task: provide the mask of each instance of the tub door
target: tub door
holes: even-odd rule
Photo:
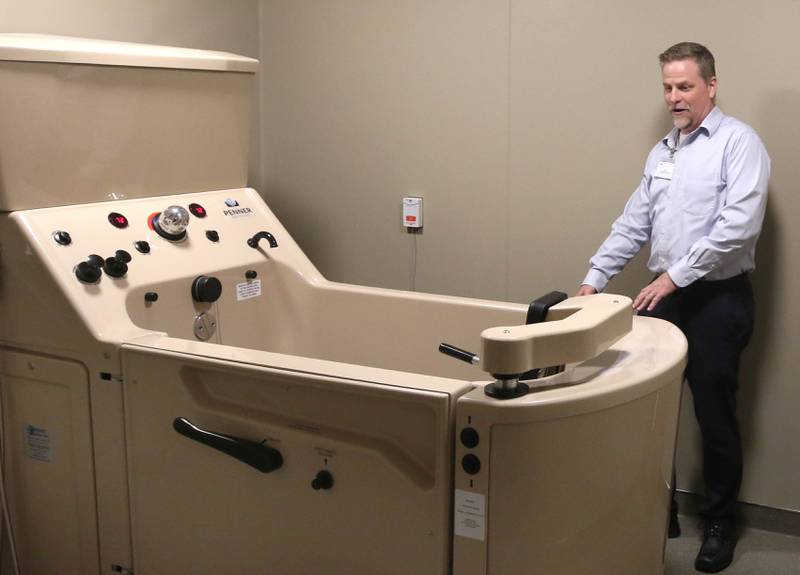
[[[311,370],[289,368],[273,360],[269,366],[239,357],[236,361],[127,345],[123,351],[127,441],[129,462],[135,573],[144,575],[160,573],[298,575],[444,575],[449,572],[452,417],[457,392],[435,391],[397,385],[397,373],[365,368],[360,377],[354,367],[328,362],[308,360]],[[381,380],[381,374],[395,374],[392,385]],[[320,365],[334,366],[328,374],[321,373]]]
[[[77,362],[0,348],[0,404],[2,408],[2,470],[21,572],[25,575],[95,575],[99,573],[97,511],[92,451],[90,393],[86,368]],[[0,529],[0,573],[13,573],[8,536],[4,524]]]

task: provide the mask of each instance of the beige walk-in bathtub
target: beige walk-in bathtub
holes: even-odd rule
[[[224,53],[31,35],[0,35],[0,385],[2,408],[3,541],[2,572],[36,575],[188,574],[339,575],[662,575],[677,418],[686,345],[681,333],[663,321],[632,316],[630,300],[613,294],[565,299],[552,295],[531,306],[330,283],[318,272],[245,178],[255,60]]]

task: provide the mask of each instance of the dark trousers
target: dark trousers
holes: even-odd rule
[[[735,510],[742,478],[742,455],[741,440],[736,413],[736,397],[740,358],[751,336],[754,320],[754,302],[751,285],[746,273],[729,279],[717,281],[699,281],[680,289],[661,301],[653,311],[639,313],[668,320],[681,329],[688,341],[688,362],[685,375],[693,395],[696,418],[700,428],[702,439],[703,474],[706,492],[705,504],[702,512],[707,520],[735,521]]]

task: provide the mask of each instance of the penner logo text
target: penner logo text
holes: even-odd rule
[[[253,213],[252,209],[247,207],[242,208],[228,209],[223,211],[224,215],[236,218],[237,217],[244,217],[252,215]]]

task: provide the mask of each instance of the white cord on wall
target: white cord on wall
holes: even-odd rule
[[[417,228],[407,228],[407,231],[411,238],[410,247],[410,259],[409,263],[410,273],[410,291],[416,291],[417,261],[417,236],[419,232]]]

